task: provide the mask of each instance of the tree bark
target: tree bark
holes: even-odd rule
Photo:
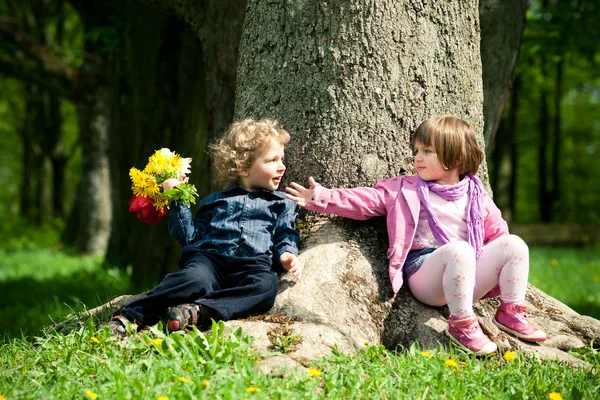
[[[128,211],[128,201],[132,195],[128,172],[131,167],[144,168],[150,155],[156,150],[167,147],[185,157],[193,157],[191,180],[196,186],[201,198],[210,192],[207,149],[208,141],[202,52],[197,39],[187,31],[183,23],[174,18],[163,15],[159,10],[129,0],[120,10],[119,18],[127,24],[124,52],[127,56],[115,61],[115,80],[117,84],[111,94],[113,99],[111,139],[111,180],[113,191],[113,226],[106,258],[107,264],[124,267],[132,265],[134,286],[146,288],[157,283],[165,274],[177,268],[177,261],[181,248],[169,235],[167,225],[168,215],[157,225],[144,224]],[[150,32],[148,26],[154,27]]]
[[[528,6],[528,0],[481,0],[479,6],[479,12],[481,23],[481,58],[483,74],[484,98],[483,108],[485,125],[484,130],[484,135],[486,146],[486,153],[490,154],[500,119],[511,89],[514,78],[525,21],[525,17]]]

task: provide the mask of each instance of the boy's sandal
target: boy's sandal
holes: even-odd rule
[[[135,321],[133,322],[129,320],[126,316],[122,315],[116,315],[111,320],[108,325],[110,332],[110,336],[117,336],[122,338],[126,337],[131,328],[132,323],[136,325],[135,330],[142,325]]]
[[[193,326],[198,326],[203,327],[208,325],[210,321],[210,316],[207,308],[197,304],[185,303],[187,304],[181,304],[170,308],[167,313],[167,329],[170,331],[174,331],[186,329],[189,329]]]

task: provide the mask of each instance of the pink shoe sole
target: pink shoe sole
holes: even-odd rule
[[[538,329],[534,332],[530,334],[523,334],[513,330],[503,325],[499,322],[498,322],[494,316],[493,323],[501,330],[514,336],[522,340],[534,342],[542,342],[548,339],[547,338],[546,334],[542,331]]]
[[[466,351],[471,354],[475,354],[477,356],[484,356],[495,353],[497,350],[497,345],[492,342],[487,343],[483,348],[478,351],[474,351],[466,347],[462,344],[454,337],[450,333],[446,328],[445,332],[449,339],[458,346]]]

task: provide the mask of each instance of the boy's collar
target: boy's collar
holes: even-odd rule
[[[237,184],[232,184],[222,191],[227,192],[240,191],[246,194],[261,192],[260,193],[270,194],[280,199],[285,199],[285,193],[281,191],[274,191],[267,189],[258,189],[254,191],[249,191],[241,186]]]

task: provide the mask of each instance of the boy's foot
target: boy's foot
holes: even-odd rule
[[[122,338],[126,337],[129,332],[137,331],[137,330],[141,325],[135,321],[133,322],[123,315],[115,315],[112,319],[108,324],[110,331],[110,336],[117,336]]]
[[[451,315],[446,333],[450,340],[471,352],[479,356],[487,355],[496,352],[497,348],[496,344],[489,339],[482,331],[475,315],[472,315],[459,318],[452,316]]]
[[[210,316],[207,307],[198,304],[186,303],[170,308],[167,313],[167,329],[170,331],[182,330],[191,328],[192,326],[205,327],[209,326],[210,322]]]
[[[496,313],[493,321],[498,327],[501,330],[511,334],[522,340],[537,342],[545,341],[547,339],[547,335],[541,330],[533,326],[528,320],[526,310],[527,310],[527,306],[514,303],[505,303],[501,300],[501,304]]]

